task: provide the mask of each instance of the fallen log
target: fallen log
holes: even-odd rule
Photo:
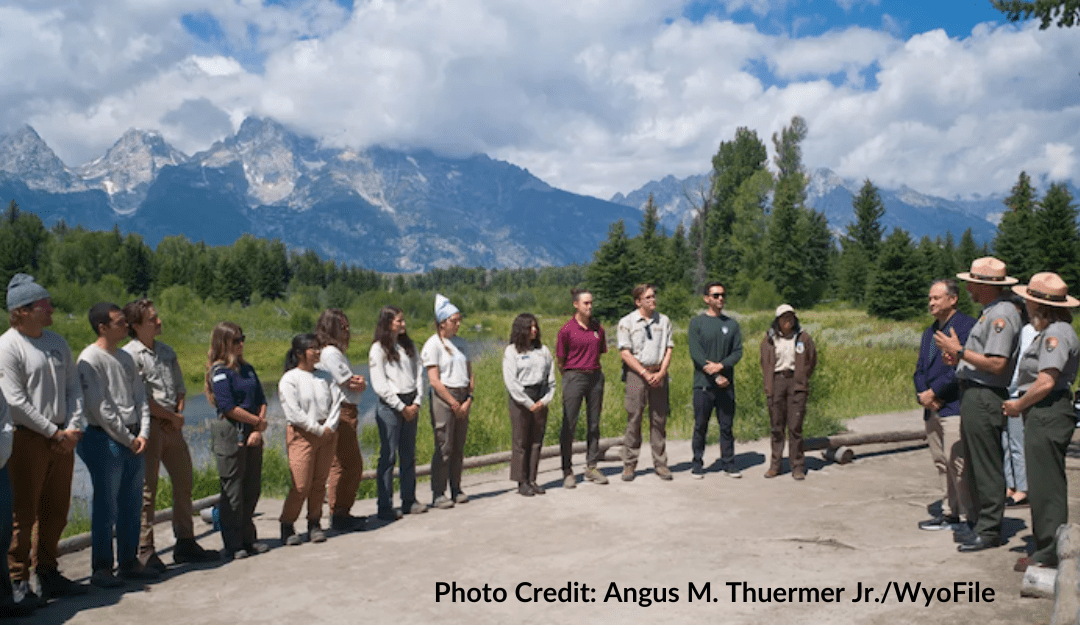
[[[827,460],[834,461],[840,464],[847,464],[853,460],[854,454],[850,447],[857,445],[907,442],[926,440],[926,433],[922,430],[842,434],[825,437],[818,437],[805,439],[803,445],[804,451],[825,450],[824,456]]]
[[[1080,571],[1078,571],[1078,556],[1080,556],[1080,526],[1066,523],[1060,526],[1056,532],[1056,550],[1058,557],[1058,565],[1054,588],[1054,606],[1051,623],[1056,625],[1080,623]]]

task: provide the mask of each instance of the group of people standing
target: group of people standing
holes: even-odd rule
[[[918,526],[925,531],[951,530],[959,552],[974,552],[1002,545],[1002,522],[1006,506],[1031,506],[1035,552],[1018,560],[1013,568],[1023,572],[1030,566],[1053,566],[1057,563],[1055,532],[1068,518],[1064,456],[1077,422],[1070,393],[1080,362],[1080,341],[1072,327],[1070,310],[1080,304],[1057,273],[1036,273],[1025,287],[1007,274],[1005,263],[991,256],[974,260],[969,272],[958,273],[973,301],[984,307],[976,320],[956,310],[959,290],[953,278],[934,281],[928,294],[929,310],[935,321],[923,335],[914,381],[918,401],[923,407],[930,450],[944,487],[940,513]],[[1020,446],[1024,456],[1016,455]]]

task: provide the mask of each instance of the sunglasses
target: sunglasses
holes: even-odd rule
[[[245,335],[241,335],[238,337],[233,339],[232,343],[235,345],[243,343],[247,340]]]
[[[725,294],[724,292],[721,292],[717,293],[711,293],[708,295],[712,298],[722,298],[726,295]]]

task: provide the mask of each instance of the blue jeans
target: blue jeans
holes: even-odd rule
[[[142,492],[144,481],[144,456],[135,454],[127,447],[110,438],[104,431],[96,427],[88,427],[77,446],[77,452],[90,472],[93,489],[91,512],[92,570],[111,570],[113,566],[113,529],[115,525],[116,538],[117,562],[122,569],[136,563],[141,521]]]
[[[705,389],[696,387],[693,391],[693,405],[695,421],[692,438],[692,470],[700,471],[703,467],[703,460],[709,423],[712,414],[715,409],[720,431],[719,439],[722,468],[726,471],[735,471],[734,450],[733,421],[736,408],[733,383],[724,388],[711,387]]]
[[[0,547],[10,547],[13,527],[12,521],[13,505],[12,491],[6,463],[0,470]],[[9,571],[5,566],[0,571],[0,601],[11,601],[13,594]]]
[[[393,509],[393,473],[395,464],[400,456],[400,489],[403,509],[407,511],[415,501],[415,445],[417,429],[417,420],[405,421],[402,415],[380,400],[377,404],[376,418],[380,439],[380,453],[377,471],[378,507],[378,514],[389,517]]]
[[[1002,436],[1002,444],[1005,451],[1004,470],[1007,487],[1017,491],[1026,493],[1028,489],[1027,474],[1024,449],[1025,445],[1024,428],[1024,420],[1022,416],[1008,418],[1007,427]]]

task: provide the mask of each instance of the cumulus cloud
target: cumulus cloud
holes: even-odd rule
[[[682,17],[686,4],[679,0],[550,0],[544,3],[504,0],[358,0],[350,11],[330,0],[304,0],[267,6],[253,0],[105,0],[76,4],[44,0],[29,7],[0,1],[0,24],[4,25],[0,94],[10,106],[0,112],[0,131],[28,122],[72,165],[96,158],[129,127],[157,129],[179,149],[192,154],[237,128],[247,115],[269,116],[331,145],[423,147],[453,154],[483,152],[527,168],[556,187],[607,197],[669,174],[684,176],[706,171],[720,141],[732,138],[737,126],[751,127],[765,140],[798,113],[810,123],[803,154],[808,167],[830,167],[843,176],[952,196],[1008,191],[1021,169],[1040,179],[1077,179],[1080,124],[1075,66],[1080,44],[1069,30],[980,26],[965,38],[950,38],[940,29],[901,39],[886,19],[881,30],[854,27],[801,37],[761,33],[755,26],[710,16],[693,22]],[[766,13],[771,3],[757,0],[722,0],[725,10]],[[858,10],[859,0],[835,0],[845,10]]]

